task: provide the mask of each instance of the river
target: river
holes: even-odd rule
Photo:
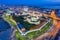
[[[10,40],[10,38],[12,31],[10,26],[7,22],[2,19],[0,19],[0,40]]]

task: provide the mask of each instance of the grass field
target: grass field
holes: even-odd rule
[[[22,36],[20,32],[16,29],[16,38],[19,40],[27,40],[28,39],[33,40],[33,38],[35,38],[40,35],[41,35],[49,30],[51,25],[52,25],[52,19],[50,22],[46,24],[43,28],[37,31],[31,32],[24,36]],[[16,23],[7,15],[3,16],[7,19],[5,20],[8,20],[12,25],[16,27]]]
[[[16,26],[16,22],[13,21],[8,15],[4,15],[4,18],[13,25],[16,29],[16,36],[18,40],[26,40],[25,36],[23,39],[23,37],[19,31]]]
[[[35,26],[37,26],[24,21],[24,18],[22,16],[18,16],[18,17],[14,15],[13,18],[15,20],[18,22],[20,22],[25,28],[25,29],[29,30],[31,27]]]
[[[27,40],[27,39],[33,40],[33,38],[35,38],[41,35],[46,32],[50,29],[50,27],[52,25],[52,20],[42,28],[41,30],[35,31],[34,32],[31,32],[24,36],[23,37],[22,36],[19,37],[19,36],[16,36],[18,38],[18,40],[24,40],[24,39]],[[16,32],[16,35],[20,35]],[[22,37],[22,38],[21,37]]]
[[[16,22],[13,21],[10,17],[11,16],[5,15],[4,14],[4,18],[8,21],[14,26],[16,27]]]

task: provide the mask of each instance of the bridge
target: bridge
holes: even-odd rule
[[[55,13],[57,12],[55,10],[51,10],[53,11],[49,14],[42,14],[45,16],[53,19],[53,26],[52,30],[48,31],[50,32],[45,33],[42,35],[41,35],[34,40],[41,40],[45,37],[50,36],[48,37],[54,38],[58,32],[60,28],[60,18],[57,17]]]

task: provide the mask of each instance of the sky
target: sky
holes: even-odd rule
[[[48,7],[53,6],[53,9],[55,7],[56,8],[60,8],[60,0],[0,0],[0,4],[3,5],[25,5],[32,6],[43,7],[41,6],[46,7],[47,7],[50,6]]]
[[[57,4],[60,4],[60,0],[0,0],[0,4],[12,5],[23,5],[21,4],[26,5],[39,5],[48,4],[52,4],[50,5],[55,4],[53,5]]]

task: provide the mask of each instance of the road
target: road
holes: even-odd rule
[[[45,37],[51,36],[50,37],[54,38],[58,32],[58,31],[60,28],[60,18],[57,18],[55,14],[55,13],[54,9],[51,13],[51,15],[44,14],[44,16],[49,17],[53,19],[53,25],[54,25],[51,31],[42,35],[41,35],[34,40],[41,40]]]

